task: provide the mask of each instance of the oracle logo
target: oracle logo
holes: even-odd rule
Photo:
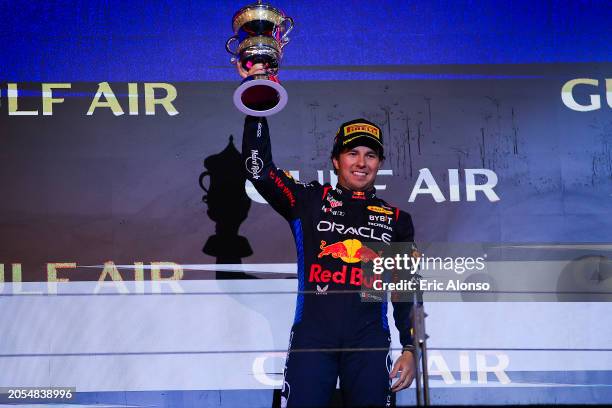
[[[584,78],[577,78],[569,81],[564,84],[561,90],[561,98],[566,107],[575,111],[584,112],[592,111],[601,109],[602,107],[601,97],[604,91],[600,86],[600,81],[596,79]],[[607,105],[612,109],[612,79],[605,79],[605,90]],[[576,100],[574,90],[576,87],[580,87],[582,91],[590,90],[588,103],[581,100],[580,103]]]

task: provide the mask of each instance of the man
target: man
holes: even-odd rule
[[[415,367],[410,329],[410,303],[393,302],[393,314],[404,350],[390,371],[391,360],[389,356],[390,338],[387,316],[387,302],[366,302],[361,297],[360,250],[368,250],[360,243],[369,239],[384,242],[413,242],[413,226],[409,214],[392,207],[376,196],[374,185],[377,173],[384,159],[382,129],[369,121],[359,119],[343,124],[337,132],[332,153],[332,162],[338,176],[338,186],[298,183],[286,172],[275,167],[272,158],[267,119],[247,116],[244,129],[242,153],[249,179],[268,203],[290,223],[297,249],[298,289],[295,317],[290,338],[281,401],[288,406],[328,406],[339,377],[345,406],[390,406],[392,393],[408,387],[414,378]],[[264,72],[259,63],[247,72],[238,65],[239,74],[244,77]],[[381,213],[388,214],[384,224],[369,221]],[[390,386],[399,371],[400,377]]]

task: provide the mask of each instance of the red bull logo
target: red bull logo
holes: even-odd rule
[[[325,241],[321,241],[320,247],[321,251],[318,256],[318,258],[322,258],[324,256],[331,256],[334,258],[339,258],[346,263],[369,262],[381,256],[380,254],[365,246],[358,239],[349,239],[342,241],[327,245]]]
[[[374,281],[381,279],[376,274],[368,277],[364,276],[363,269],[356,267],[348,267],[347,265],[343,265],[340,270],[334,271],[324,269],[322,265],[316,263],[311,265],[309,273],[309,282],[320,283],[324,283],[324,284],[332,282],[339,284],[345,284],[348,277],[348,283],[355,286],[364,286],[372,289]],[[317,284],[317,294],[327,290],[327,284],[323,289]]]

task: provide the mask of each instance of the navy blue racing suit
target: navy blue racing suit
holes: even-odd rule
[[[387,302],[364,302],[360,290],[363,279],[360,261],[376,254],[361,242],[413,242],[413,225],[409,214],[389,205],[377,196],[374,189],[366,192],[354,192],[337,185],[334,189],[331,185],[314,182],[306,184],[294,180],[289,173],[275,167],[272,158],[267,119],[247,116],[244,129],[242,152],[248,178],[269,204],[289,222],[297,248],[298,293],[285,368],[281,405],[294,406],[328,406],[339,377],[345,406],[389,406],[391,399],[389,373],[391,365],[390,352],[390,335],[387,317]],[[403,347],[412,345],[410,313],[411,302],[393,302],[393,314]]]

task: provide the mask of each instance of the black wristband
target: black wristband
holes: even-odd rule
[[[413,353],[415,352],[415,346],[411,345],[406,345],[408,346],[403,346],[402,350],[402,354],[407,351],[409,351]]]

